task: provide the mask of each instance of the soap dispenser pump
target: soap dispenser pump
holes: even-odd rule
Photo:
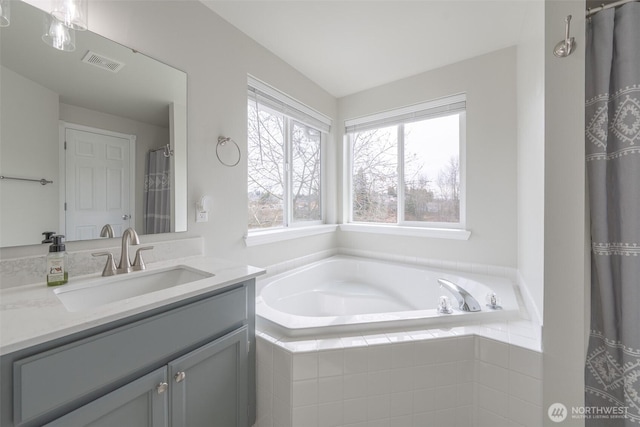
[[[65,245],[62,240],[65,235],[55,235],[51,237],[53,242],[49,248],[49,252],[47,256],[47,286],[56,286],[66,284],[68,281],[68,256],[65,250]]]

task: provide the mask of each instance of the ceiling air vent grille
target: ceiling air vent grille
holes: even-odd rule
[[[81,61],[95,66],[102,69],[110,71],[115,73],[122,69],[125,65],[124,63],[120,62],[91,51],[88,52]]]

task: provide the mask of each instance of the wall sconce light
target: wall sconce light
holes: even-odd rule
[[[0,27],[8,27],[10,24],[10,14],[11,10],[10,3],[11,5],[11,0],[0,0]]]
[[[61,22],[67,27],[74,30],[83,31],[87,30],[88,26],[88,4],[87,0],[53,0],[53,9],[51,13],[57,20]]]
[[[75,35],[75,31],[69,28],[52,15],[46,15],[44,19],[44,32],[42,39],[46,44],[61,51],[73,52],[76,47]]]

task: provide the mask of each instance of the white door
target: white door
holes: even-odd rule
[[[91,130],[83,130],[67,127],[65,131],[66,204],[65,219],[66,240],[85,240],[98,238],[102,227],[107,224],[111,225],[115,233],[114,237],[119,237],[126,228],[133,224],[131,198],[133,191],[132,187],[133,175],[131,168],[133,152],[130,147],[134,138],[124,135],[120,136],[101,133],[99,129]]]

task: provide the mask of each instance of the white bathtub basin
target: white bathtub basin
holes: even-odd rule
[[[166,269],[160,270],[136,272],[82,282],[54,289],[54,293],[63,304],[67,310],[72,312],[99,306],[137,296],[204,279],[215,276],[209,273],[183,266],[176,266]]]
[[[256,306],[258,329],[276,336],[297,337],[314,337],[366,332],[373,333],[391,330],[405,331],[409,329],[463,325],[473,323],[497,321],[519,317],[519,307],[512,283],[507,278],[476,274],[446,271],[419,266],[412,266],[371,259],[345,256],[336,256],[271,277],[258,280]],[[442,278],[456,284],[473,296],[481,304],[481,312],[467,312],[459,310],[454,295],[437,282]],[[441,314],[436,309],[440,296],[448,296],[455,307],[451,314]],[[494,310],[484,304],[486,295],[494,291],[501,299],[502,310]]]

